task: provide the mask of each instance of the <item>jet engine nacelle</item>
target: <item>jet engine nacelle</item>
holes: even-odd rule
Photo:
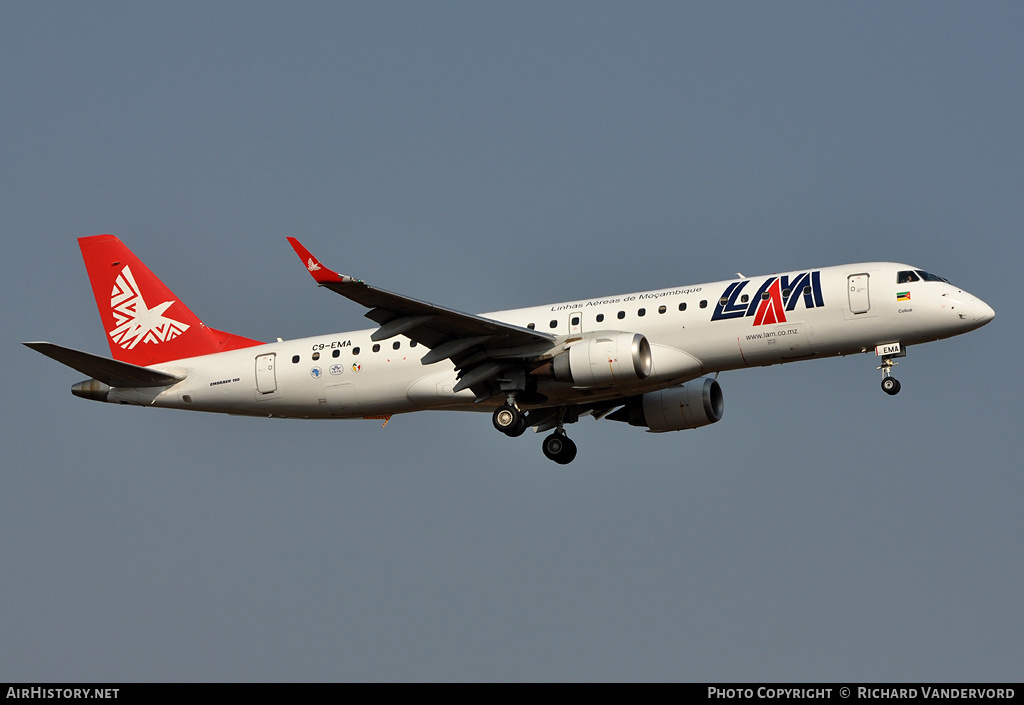
[[[598,333],[593,337],[576,343],[552,359],[552,368],[555,379],[562,382],[569,382],[581,387],[600,386],[638,381],[648,378],[652,369],[652,359],[651,346],[644,335],[633,333],[615,333],[604,335]]]
[[[627,422],[631,425],[648,427],[652,432],[663,432],[696,428],[717,422],[721,419],[724,411],[724,400],[721,388],[716,380],[709,378],[700,378],[678,386],[644,394],[629,400],[625,407],[611,414],[606,418]]]

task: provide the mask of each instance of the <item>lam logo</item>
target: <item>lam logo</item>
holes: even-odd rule
[[[307,262],[307,267],[308,271],[312,272],[317,271],[321,269],[320,265],[317,264],[311,256]]]
[[[718,302],[711,320],[718,320],[754,317],[753,326],[759,326],[787,322],[786,313],[794,310],[801,300],[807,309],[824,306],[819,270],[792,275],[786,275],[771,277],[764,281],[753,296],[742,293],[751,280],[745,280],[730,284]]]
[[[149,309],[133,276],[129,266],[125,266],[117,278],[111,292],[111,311],[114,318],[115,326],[108,335],[123,349],[134,349],[140,342],[158,344],[175,338],[187,330],[190,326],[162,315],[175,301],[167,301]]]

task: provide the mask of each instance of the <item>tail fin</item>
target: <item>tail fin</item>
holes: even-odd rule
[[[209,328],[115,236],[107,234],[78,239],[113,359],[136,365],[143,366],[263,344],[257,341]]]

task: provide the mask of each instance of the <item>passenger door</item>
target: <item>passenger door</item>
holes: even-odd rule
[[[256,356],[256,381],[257,391],[261,394],[269,394],[277,391],[276,374],[276,353],[272,353]]]
[[[870,309],[869,284],[869,274],[865,273],[849,275],[848,280],[849,304],[851,312],[855,314],[867,313]]]

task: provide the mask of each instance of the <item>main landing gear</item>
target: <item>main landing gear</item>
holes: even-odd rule
[[[881,388],[885,393],[893,396],[899,393],[901,387],[900,383],[896,378],[891,376],[891,369],[898,363],[891,357],[887,356],[882,358],[881,364],[877,369],[882,371],[882,375]]]
[[[528,427],[526,416],[518,407],[515,403],[514,398],[510,397],[509,401],[496,409],[492,416],[492,423],[497,430],[511,437],[517,437],[522,435]]]
[[[533,419],[541,430],[555,426],[555,432],[545,438],[542,445],[542,451],[547,458],[561,465],[569,464],[577,456],[577,445],[565,434],[564,425],[568,411],[562,407],[553,412],[543,413],[541,419]],[[509,395],[508,401],[493,412],[492,423],[497,430],[511,437],[521,436],[530,425],[535,425],[518,406],[513,395]]]
[[[575,443],[565,435],[565,431],[561,429],[545,438],[542,445],[542,449],[545,456],[556,463],[564,465],[570,463],[577,456],[577,447]]]

